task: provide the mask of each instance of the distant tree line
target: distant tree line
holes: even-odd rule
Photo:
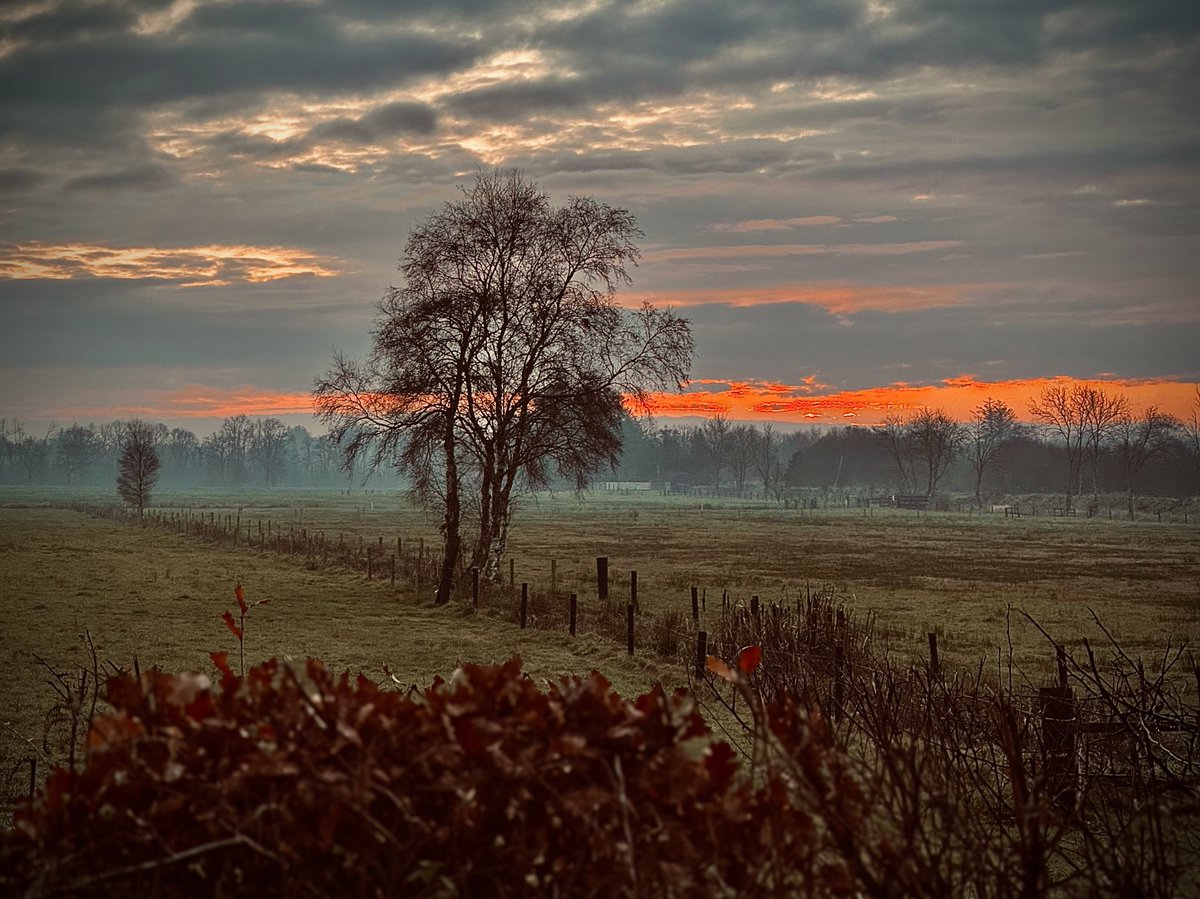
[[[255,418],[241,415],[226,418],[215,432],[203,437],[183,428],[171,428],[161,423],[143,423],[160,464],[156,479],[159,487],[338,487],[361,486],[369,472],[361,465],[348,472],[337,446],[325,435],[314,435],[302,426],[288,426],[274,417]],[[0,418],[0,484],[85,486],[112,486],[117,477],[131,422],[118,420],[100,424],[57,426],[35,432],[13,418]],[[372,483],[391,487],[401,483],[391,471],[381,470],[371,476]]]
[[[1067,507],[1079,495],[1126,492],[1131,511],[1138,494],[1186,496],[1200,494],[1200,387],[1189,418],[1182,421],[1153,406],[1134,411],[1124,396],[1084,385],[1047,388],[1023,415],[995,398],[983,401],[966,422],[956,421],[942,410],[927,408],[889,416],[881,426],[814,427],[785,433],[776,426],[733,422],[720,414],[696,426],[654,426],[627,419],[624,431],[624,450],[616,479],[647,482],[678,491],[694,490],[732,496],[782,498],[797,488],[931,496],[940,492],[971,495],[977,503],[1006,494],[1034,493],[1066,495]]]

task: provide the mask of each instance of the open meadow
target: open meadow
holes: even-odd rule
[[[1026,612],[1069,649],[1085,638],[1100,646],[1105,639],[1093,611],[1128,652],[1155,658],[1167,643],[1194,642],[1200,633],[1200,526],[1178,522],[1142,522],[852,509],[794,510],[751,503],[703,501],[643,494],[544,494],[523,503],[514,522],[511,557],[516,580],[544,590],[554,573],[559,591],[577,592],[583,604],[596,602],[595,557],[608,557],[611,596],[623,601],[630,571],[637,571],[642,621],[691,613],[690,587],[700,588],[703,622],[719,615],[723,591],[735,602],[793,603],[810,592],[827,591],[861,622],[873,619],[876,638],[900,659],[927,653],[927,632],[937,632],[942,665],[999,670],[1011,657],[1020,677],[1043,682],[1053,667],[1051,646],[1019,612]],[[63,671],[83,661],[81,634],[91,633],[101,661],[212,671],[208,652],[237,647],[219,616],[234,605],[233,584],[243,582],[249,600],[270,599],[249,615],[245,660],[322,658],[331,666],[383,681],[385,665],[402,684],[425,684],[463,661],[494,662],[518,654],[536,678],[600,669],[627,696],[658,680],[671,684],[687,681],[684,665],[641,649],[631,659],[620,644],[583,629],[574,641],[560,630],[528,629],[471,610],[469,577],[453,605],[439,609],[403,575],[394,584],[334,565],[323,568],[255,547],[260,528],[372,545],[437,548],[436,521],[397,494],[323,491],[162,491],[154,510],[219,520],[238,515],[252,546],[217,544],[165,530],[130,526],[66,508],[71,501],[108,503],[107,493],[8,489],[0,507],[3,617],[0,638],[9,688],[0,702],[4,774],[19,782],[23,759],[43,750],[43,731],[54,697],[38,657]]]

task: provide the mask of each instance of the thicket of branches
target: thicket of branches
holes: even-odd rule
[[[86,759],[54,770],[41,793],[18,808],[15,829],[0,836],[0,890],[20,895],[214,895],[309,894],[681,896],[1176,896],[1194,891],[1200,856],[1196,706],[1182,695],[1175,669],[1187,657],[1171,647],[1151,666],[1127,657],[1116,643],[1063,658],[1061,680],[1075,692],[1079,719],[1105,725],[1095,742],[1066,745],[1018,684],[921,665],[894,665],[877,651],[870,628],[838,614],[831,597],[821,594],[791,611],[732,609],[714,633],[705,679],[670,697],[658,688],[632,702],[619,699],[600,675],[538,687],[514,661],[497,667],[464,666],[450,681],[420,692],[331,673],[314,660],[302,671],[271,661],[236,677],[224,654],[213,655],[222,677],[120,671],[106,681],[110,714],[90,716],[87,679],[64,701],[89,737]],[[732,737],[727,743],[713,736],[710,721]]]

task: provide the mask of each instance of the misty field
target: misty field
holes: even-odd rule
[[[690,614],[690,587],[699,587],[709,617],[719,614],[723,590],[736,602],[793,603],[809,591],[828,590],[861,621],[873,616],[876,636],[899,658],[926,653],[926,632],[936,631],[943,665],[997,670],[1011,658],[1029,681],[1044,682],[1052,667],[1052,648],[1019,611],[1025,611],[1067,647],[1105,640],[1092,610],[1129,652],[1155,657],[1169,640],[1194,642],[1200,632],[1200,525],[1055,518],[848,509],[786,510],[764,504],[703,501],[643,494],[567,493],[528,499],[517,512],[511,555],[516,582],[548,587],[554,562],[559,589],[577,592],[581,602],[596,602],[595,557],[609,558],[611,596],[623,602],[630,572],[637,570],[643,615]],[[246,665],[268,658],[321,657],[331,666],[383,681],[385,664],[400,683],[423,685],[465,661],[494,662],[519,654],[535,678],[600,669],[627,696],[655,682],[683,683],[688,673],[677,663],[640,649],[632,659],[619,644],[583,630],[575,641],[558,631],[519,628],[496,617],[471,613],[468,580],[454,605],[434,608],[428,584],[418,596],[403,577],[395,585],[338,567],[312,570],[297,559],[88,516],[64,507],[73,500],[110,503],[109,494],[9,489],[0,508],[3,619],[0,634],[7,684],[0,706],[2,769],[12,788],[29,775],[24,760],[43,749],[43,731],[54,696],[36,656],[63,670],[83,662],[81,635],[90,631],[102,661],[212,671],[208,652],[237,647],[219,616],[234,605],[233,584],[243,582],[249,600],[270,599],[251,613],[246,629]],[[334,540],[437,545],[436,521],[394,493],[162,491],[153,508],[166,512],[238,516],[255,541],[259,527],[319,533]]]

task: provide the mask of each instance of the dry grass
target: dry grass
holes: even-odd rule
[[[612,596],[623,602],[630,569],[639,571],[639,604],[648,614],[690,617],[690,585],[697,584],[707,597],[706,623],[716,623],[723,589],[740,603],[759,593],[765,603],[794,603],[810,589],[830,593],[857,615],[875,614],[875,634],[901,658],[926,652],[926,631],[937,631],[943,666],[975,667],[983,657],[991,668],[1008,662],[1008,606],[1024,609],[1069,648],[1085,637],[1102,638],[1088,610],[1093,608],[1129,652],[1154,656],[1168,639],[1195,641],[1200,634],[1200,526],[1170,523],[930,514],[890,511],[824,510],[805,514],[758,505],[640,496],[559,494],[528,502],[518,511],[512,545],[516,580],[547,587],[552,559],[557,560],[559,590],[578,592],[581,603],[595,603],[595,556],[609,556]],[[208,671],[210,650],[234,647],[218,616],[233,604],[232,583],[241,578],[251,599],[270,598],[249,620],[247,660],[317,655],[330,665],[381,678],[384,663],[405,683],[425,683],[463,661],[490,662],[519,653],[538,677],[599,667],[623,692],[640,691],[653,680],[680,681],[680,668],[647,656],[628,660],[622,646],[583,631],[576,642],[556,630],[520,630],[506,621],[474,617],[460,605],[437,610],[403,584],[368,583],[359,572],[306,570],[299,561],[118,525],[52,507],[76,500],[111,503],[111,493],[8,489],[0,494],[0,562],[6,575],[1,591],[0,649],[9,679],[0,707],[4,759],[30,754],[22,739],[39,736],[40,718],[51,699],[33,655],[62,667],[79,660],[79,634],[91,630],[102,658]],[[259,521],[357,540],[437,544],[437,521],[393,494],[280,491],[162,491],[155,503],[165,511],[241,512],[243,525]],[[1011,616],[1013,661],[1033,681],[1049,673],[1053,662],[1045,640],[1023,617]],[[638,646],[670,642],[666,633],[645,632]]]

